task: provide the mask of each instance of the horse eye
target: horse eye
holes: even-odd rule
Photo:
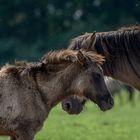
[[[97,73],[95,75],[94,73],[94,78],[98,80],[99,79],[101,78],[101,75]]]

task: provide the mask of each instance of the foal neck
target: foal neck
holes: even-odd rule
[[[78,66],[75,64],[70,64],[69,66],[58,72],[48,73],[38,73],[37,76],[37,81],[39,88],[41,92],[41,93],[46,101],[49,108],[51,108],[58,104],[58,103],[66,97],[74,93],[72,89],[72,84],[75,78],[80,71],[79,66]]]

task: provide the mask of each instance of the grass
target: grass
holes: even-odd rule
[[[90,103],[87,104],[85,110],[79,115],[71,116],[67,114],[61,109],[60,105],[53,109],[50,114],[48,119],[45,123],[43,128],[36,136],[35,140],[140,140],[140,101],[139,96],[140,95],[136,94],[134,104],[131,103],[127,101],[126,96],[123,92],[123,104],[120,104],[118,98],[115,99],[115,106],[112,110],[105,112],[101,112],[94,104]],[[6,140],[9,138],[7,137],[1,137],[0,140]]]

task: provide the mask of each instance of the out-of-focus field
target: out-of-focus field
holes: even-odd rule
[[[134,103],[128,102],[127,99],[126,92],[125,94],[123,90],[123,100],[121,104],[120,101],[117,97],[115,100],[115,106],[112,110],[105,112],[101,112],[94,104],[90,103],[87,104],[83,112],[79,115],[75,116],[71,116],[67,114],[61,109],[60,105],[59,105],[52,110],[47,121],[44,125],[44,127],[37,135],[35,139],[36,140],[140,140],[140,94],[136,93],[134,101]],[[1,137],[0,140],[6,140],[9,138],[7,137]]]

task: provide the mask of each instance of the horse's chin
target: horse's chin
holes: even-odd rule
[[[97,105],[100,109],[100,110],[104,112],[111,109],[113,107],[114,103],[112,100],[112,103],[107,103],[107,102],[103,100],[98,100],[94,99],[90,101],[94,102],[96,105],[97,103]]]
[[[114,106],[111,104],[105,102],[105,101],[101,101],[97,104],[101,111],[105,111],[109,110]]]
[[[96,104],[97,104],[101,111],[105,111],[109,110],[113,107],[114,103],[114,101],[112,97],[108,94],[109,96],[106,95],[102,96],[90,96],[93,94],[88,94],[87,99],[89,99]]]

